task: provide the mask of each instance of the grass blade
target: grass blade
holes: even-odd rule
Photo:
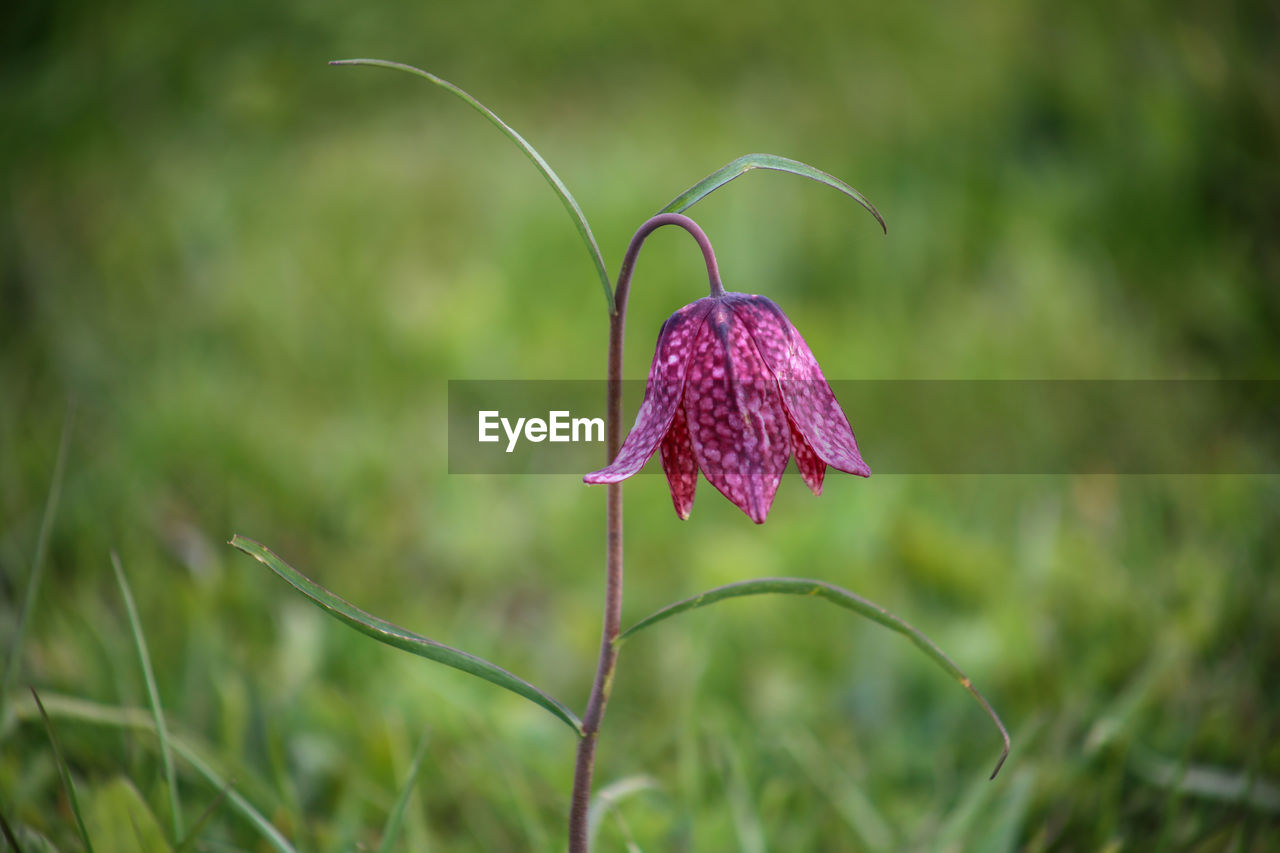
[[[62,752],[61,746],[51,720],[36,690],[32,687],[31,692],[40,715],[43,721],[54,752],[55,760],[82,840],[88,853],[93,853],[93,847],[85,824],[69,769]]]
[[[171,735],[170,744],[176,754],[187,763],[214,788],[226,791],[226,798],[235,810],[250,823],[277,853],[298,853],[277,828],[243,796],[231,787],[231,783],[210,764],[197,749],[180,737]],[[40,714],[47,719],[51,716],[78,722],[111,727],[154,731],[154,721],[144,709],[112,706],[72,697],[57,695],[46,695],[48,702],[39,706]],[[24,707],[14,702],[0,725],[0,732],[7,732],[14,721],[36,716],[36,706]]]
[[[455,95],[481,114],[499,129],[522,150],[550,185],[565,206],[586,246],[600,279],[610,314],[615,311],[612,283],[597,242],[581,208],[564,183],[540,154],[518,133],[487,107],[458,86],[426,71],[404,63],[377,59],[359,58],[331,61],[330,65],[361,65],[388,68],[403,71],[423,78]]]
[[[186,853],[195,849],[199,833],[216,812],[217,808],[227,796],[231,788],[231,783],[229,780],[205,809],[183,839],[174,847],[174,853]]]
[[[619,805],[621,801],[635,794],[647,791],[660,791],[661,787],[657,780],[652,777],[644,775],[632,775],[617,780],[599,789],[592,798],[588,812],[588,835],[589,847],[593,847],[605,817],[609,812],[613,812],[620,818]]]
[[[739,749],[726,735],[718,738],[719,743],[719,762],[725,794],[729,805],[734,831],[738,841],[738,849],[746,853],[767,853],[767,846],[758,808],[753,799]]]
[[[877,604],[840,587],[822,581],[794,578],[765,578],[740,582],[722,586],[672,604],[650,615],[623,632],[614,642],[619,644],[640,631],[673,616],[728,599],[759,594],[785,594],[817,597],[852,611],[907,637],[962,685],[981,705],[998,729],[1003,740],[1003,751],[990,777],[994,779],[1010,751],[1010,738],[998,715],[951,659],[926,636],[906,622]]]
[[[176,752],[194,768],[213,787],[226,791],[226,798],[232,805],[259,833],[279,853],[296,853],[295,849],[273,824],[246,799],[233,788],[231,780],[222,778],[202,756],[179,739],[173,739],[172,744]]]
[[[416,783],[420,768],[424,758],[429,737],[424,732],[411,763],[406,780],[394,806],[389,815],[383,831],[383,839],[379,849],[380,853],[390,853],[398,836],[405,811]]]
[[[717,189],[753,169],[765,169],[792,173],[825,184],[852,198],[873,215],[887,234],[887,226],[882,216],[872,203],[857,190],[834,176],[801,162],[776,155],[757,153],[739,157],[704,178],[679,195],[663,208],[660,213],[681,213]]]
[[[564,705],[528,682],[486,660],[422,636],[367,613],[306,577],[258,542],[236,535],[229,544],[257,559],[331,615],[362,633],[386,644],[468,673],[515,693],[544,708],[571,727],[578,735],[582,736],[582,724],[578,717]]]
[[[828,760],[829,752],[807,731],[803,736],[794,734],[784,737],[782,745],[813,783],[815,788],[828,799],[863,848],[874,853],[904,848],[896,831],[876,807],[873,800],[846,770],[837,763]]]
[[[181,809],[171,750],[169,743],[167,729],[149,654],[133,596],[117,554],[113,551],[109,556],[125,606],[142,669],[161,753],[163,769],[169,793],[174,843],[178,843],[184,836]]]
[[[278,853],[296,853],[295,849],[273,824],[246,799],[233,788],[231,780],[223,778],[202,756],[179,739],[173,739],[172,744],[176,752],[194,768],[213,787],[226,791],[226,799],[259,833]]]
[[[68,403],[61,432],[52,478],[37,538],[37,542],[22,608],[18,615],[17,624],[10,646],[3,675],[0,679],[0,709],[9,695],[18,669],[20,656],[30,615],[34,608],[42,577],[48,542],[60,497],[75,411],[74,403]]]
[[[99,850],[109,853],[120,851],[138,851],[142,853],[172,853],[172,848],[149,804],[130,779],[120,773],[107,780],[96,780],[82,795],[82,807],[86,825]]]

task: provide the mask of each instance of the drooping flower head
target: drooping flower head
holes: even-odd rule
[[[637,420],[611,465],[583,477],[586,483],[616,483],[637,473],[659,447],[676,512],[684,520],[690,515],[699,469],[713,486],[757,523],[765,521],[788,460],[794,455],[801,476],[816,496],[821,493],[826,466],[865,477],[872,473],[862,459],[848,421],[804,339],[775,303],[762,296],[722,291],[679,309],[663,325]]]

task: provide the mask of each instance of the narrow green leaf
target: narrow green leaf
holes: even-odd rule
[[[612,284],[600,249],[583,211],[564,183],[540,154],[518,133],[491,110],[458,86],[431,73],[407,64],[387,60],[360,58],[330,61],[330,65],[361,65],[388,68],[403,71],[423,78],[455,95],[484,116],[520,148],[552,187],[570,215],[590,255],[599,276],[610,314],[615,310]]]
[[[73,697],[47,694],[39,706],[40,716],[74,720],[78,722],[112,727],[154,731],[154,721],[146,711],[136,708],[111,706]],[[254,827],[277,853],[297,853],[291,844],[247,799],[232,788],[230,782],[211,765],[196,748],[179,737],[170,735],[170,743],[175,753],[194,768],[212,787],[226,790],[226,797],[236,811]],[[0,727],[0,732],[7,732],[15,721],[37,716],[35,703],[25,706],[16,702],[8,708]]]
[[[796,578],[765,578],[740,582],[722,586],[672,604],[648,616],[619,635],[614,642],[618,645],[640,631],[673,616],[728,599],[761,594],[785,594],[817,597],[852,611],[907,637],[962,685],[979,702],[998,729],[1003,740],[1003,751],[990,777],[994,779],[1007,757],[1011,746],[1009,735],[998,715],[953,661],[926,636],[906,622],[877,604],[840,587],[822,581]]]
[[[143,673],[161,752],[163,770],[167,784],[172,818],[173,837],[175,845],[184,835],[180,802],[167,729],[149,654],[133,596],[117,554],[113,551],[110,555],[111,562],[127,613]]]
[[[682,213],[715,190],[753,169],[765,169],[786,172],[802,176],[829,186],[852,198],[873,215],[887,234],[887,226],[882,216],[872,203],[857,190],[834,176],[801,162],[776,155],[758,153],[745,155],[734,160],[699,181],[679,195],[663,208],[660,213]]]
[[[513,692],[544,708],[582,735],[582,724],[576,715],[561,703],[526,681],[483,659],[414,633],[363,611],[306,577],[258,542],[236,535],[229,544],[260,561],[331,615],[359,631],[381,642],[468,673]]]
[[[97,844],[97,850],[107,853],[171,853],[171,848],[151,808],[132,782],[121,774],[107,781],[86,786],[84,808],[86,823]]]
[[[49,490],[39,530],[29,578],[14,634],[11,640],[3,674],[0,678],[0,709],[8,697],[20,663],[20,657],[27,627],[40,588],[49,538],[59,502],[74,419],[75,407],[73,402],[69,402],[65,414]]]
[[[194,768],[213,787],[226,791],[226,798],[239,813],[250,822],[263,838],[279,853],[296,853],[295,849],[276,827],[243,796],[232,787],[232,780],[225,778],[214,769],[203,756],[188,746],[181,739],[173,739],[172,744],[176,752]]]
[[[173,739],[172,744],[177,753],[214,787],[226,791],[226,798],[239,813],[250,822],[264,839],[279,853],[296,853],[295,849],[276,827],[243,796],[232,787],[232,781],[223,777],[198,753],[179,739]]]
[[[200,832],[216,812],[218,807],[227,796],[231,789],[231,784],[229,780],[220,790],[187,833],[186,837],[180,840],[174,849],[174,853],[188,853],[196,848]]]
[[[379,848],[380,853],[389,853],[394,849],[394,845],[399,833],[404,814],[417,780],[418,774],[424,758],[428,741],[428,735],[424,732],[411,763],[405,782],[384,827],[382,843]]]
[[[80,836],[88,853],[93,853],[93,846],[79,804],[75,787],[71,778],[69,767],[64,758],[59,740],[50,718],[36,690],[33,686],[30,690],[36,706],[43,721],[54,752],[55,759],[71,809],[75,818]]]

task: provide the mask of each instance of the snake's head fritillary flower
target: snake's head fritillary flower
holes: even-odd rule
[[[866,478],[872,472],[862,459],[848,421],[803,337],[773,301],[762,296],[726,292],[693,302],[674,313],[662,326],[637,420],[611,465],[583,477],[588,484],[616,483],[637,473],[659,447],[676,512],[684,520],[690,515],[699,469],[710,483],[758,524],[765,521],[789,458],[794,455],[801,476],[816,496],[820,494],[827,466]]]

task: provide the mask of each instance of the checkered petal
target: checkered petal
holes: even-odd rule
[[[698,467],[694,454],[683,406],[677,405],[671,424],[661,443],[661,458],[675,509],[680,519],[687,520],[690,514],[696,491]]]
[[[790,427],[777,390],[777,382],[751,338],[748,328],[722,298],[712,306],[690,353],[684,388],[684,404],[694,456],[708,481],[754,521],[762,524],[767,516],[782,475],[791,454]]]
[[[762,296],[733,293],[723,299],[741,319],[764,360],[779,381],[782,401],[795,429],[820,460],[839,470],[865,477],[872,473],[862,458],[848,420],[830,388],[815,358],[800,334],[776,304]]]
[[[804,481],[809,487],[815,496],[821,496],[824,478],[827,465],[817,456],[791,420],[791,441],[793,454],[798,469]]]
[[[695,341],[714,300],[705,298],[684,307],[668,318],[661,329],[644,396],[634,425],[612,463],[605,468],[586,474],[583,479],[590,484],[617,483],[637,473],[659,447],[672,422],[685,384],[686,367]]]

